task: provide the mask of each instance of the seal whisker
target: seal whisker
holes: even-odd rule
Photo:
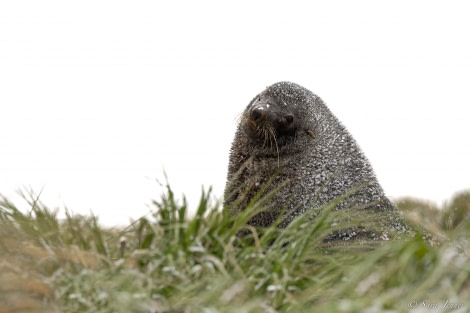
[[[265,128],[259,127],[258,126],[256,134],[260,139],[261,137],[263,141],[262,143],[262,147],[266,147],[268,144],[268,135],[267,137]]]
[[[276,149],[277,157],[278,169],[280,166],[280,157],[279,148],[276,137],[275,131],[273,127],[269,127],[269,131],[271,135],[271,137],[274,142],[275,147]]]
[[[267,147],[271,148],[273,145],[273,139],[272,134],[271,127],[268,126],[267,128],[266,126],[265,133],[268,140],[268,145]]]
[[[235,121],[237,125],[239,125],[246,121],[247,118],[245,112],[242,112],[238,114],[237,115],[234,120]]]

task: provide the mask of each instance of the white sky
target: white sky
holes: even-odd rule
[[[460,190],[469,189],[470,121],[470,5],[465,1],[283,1],[238,1],[228,5],[221,1],[48,1],[1,1],[0,7],[0,193],[13,199],[18,188],[29,187],[38,192],[43,188],[41,200],[51,207],[67,207],[75,213],[88,213],[91,209],[106,225],[123,224],[148,212],[148,204],[163,192],[156,179],[163,181],[164,168],[177,195],[186,194],[193,209],[200,195],[201,186],[213,186],[216,198],[222,199],[230,146],[236,126],[236,117],[255,95],[274,82],[285,80],[297,82],[319,95],[348,128],[368,156],[387,194],[393,198],[408,195],[440,202]]]

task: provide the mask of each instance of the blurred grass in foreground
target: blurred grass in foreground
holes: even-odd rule
[[[275,227],[259,230],[244,225],[251,215],[248,211],[235,218],[225,216],[211,199],[210,191],[203,191],[194,217],[188,217],[186,199],[177,200],[168,185],[158,201],[154,201],[155,213],[151,218],[142,218],[123,229],[108,229],[100,227],[96,217],[66,215],[66,220],[58,221],[56,213],[32,196],[26,196],[31,208],[29,213],[20,212],[15,205],[4,198],[0,200],[0,313],[11,312],[248,312],[424,312],[437,309],[448,312],[470,312],[470,192],[459,193],[441,209],[427,202],[406,198],[397,201],[400,210],[417,225],[421,225],[436,237],[441,244],[432,246],[418,234],[413,238],[381,242],[372,249],[355,243],[332,247],[325,246],[323,240],[331,231],[332,213],[327,210],[312,221],[299,218],[282,232]],[[252,235],[241,238],[237,234],[242,230]]]

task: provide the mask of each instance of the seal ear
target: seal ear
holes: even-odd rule
[[[306,131],[307,135],[308,135],[313,138],[315,138],[314,133],[312,130],[308,129]]]

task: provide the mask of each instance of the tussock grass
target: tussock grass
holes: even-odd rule
[[[418,233],[413,237],[376,243],[350,242],[344,245],[326,245],[324,239],[331,231],[335,221],[347,218],[325,206],[314,220],[302,215],[282,231],[277,228],[256,229],[245,224],[254,213],[248,209],[236,217],[226,216],[211,198],[210,190],[203,191],[195,215],[188,218],[185,198],[178,200],[168,184],[160,199],[154,202],[155,214],[142,218],[122,230],[102,228],[95,216],[73,216],[67,212],[65,220],[58,220],[55,212],[40,202],[37,197],[26,195],[32,210],[24,214],[6,199],[0,199],[0,312],[270,312],[426,312],[437,307],[446,312],[466,312],[470,310],[470,244],[468,240],[470,231],[468,192],[458,195],[441,211],[416,200],[404,199],[397,202],[404,212],[415,212],[413,220],[439,238],[440,244],[432,246]]]

